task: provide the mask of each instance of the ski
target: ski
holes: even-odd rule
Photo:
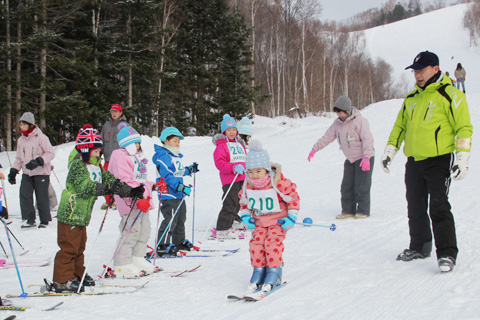
[[[8,306],[0,306],[0,310],[4,310],[19,311],[25,311],[33,308],[28,307],[24,307]],[[41,310],[44,311],[49,311],[53,310],[59,306],[63,304],[63,302],[60,302],[51,307],[43,309]]]
[[[267,292],[261,291],[251,294],[247,295],[243,297],[243,300],[246,301],[252,302],[259,301],[265,298],[271,294],[275,292],[286,285],[287,283],[288,282],[284,282],[280,285],[275,287],[270,291]]]
[[[185,251],[178,251],[182,253],[180,255],[166,256],[158,256],[157,259],[183,258],[203,258],[224,257],[229,256],[234,254],[240,250],[240,248],[232,250],[231,250],[209,251],[211,252],[203,251],[191,251],[187,252]]]
[[[145,282],[137,287],[134,287],[134,290],[124,291],[100,291],[82,292],[78,293],[74,292],[61,292],[47,291],[46,287],[42,287],[39,292],[32,293],[27,295],[26,297],[39,297],[60,296],[64,296],[85,295],[89,296],[102,295],[123,294],[128,293],[133,293],[139,290],[145,286],[149,282]],[[21,295],[11,294],[7,294],[6,297],[9,298],[17,298],[22,297]]]
[[[197,266],[191,269],[187,270],[185,270],[181,272],[171,275],[171,277],[178,277],[186,273],[189,273],[195,271],[202,266],[200,265]]]
[[[22,268],[27,267],[41,267],[50,265],[51,261],[49,257],[48,259],[39,260],[23,261],[17,261],[17,266]],[[8,269],[15,268],[15,263],[13,262],[8,262],[5,260],[1,260],[0,258],[0,269]]]
[[[14,315],[12,315],[8,317],[3,320],[12,320],[16,318],[16,316]]]
[[[226,299],[233,300],[237,301],[244,300],[245,297],[249,295],[254,294],[260,291],[262,289],[260,288],[252,292],[248,291],[244,294],[242,296],[232,295],[228,295]]]

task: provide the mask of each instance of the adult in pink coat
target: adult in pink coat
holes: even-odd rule
[[[311,161],[317,151],[321,150],[336,139],[346,158],[344,165],[344,174],[341,186],[341,197],[342,213],[337,215],[337,219],[343,219],[353,217],[357,219],[366,218],[370,216],[370,193],[372,173],[374,161],[374,142],[373,137],[370,131],[368,120],[362,116],[356,108],[352,107],[352,103],[349,97],[345,96],[341,96],[336,101],[334,105],[334,110],[338,117],[325,133],[314,145],[308,157],[308,161]]]
[[[36,218],[33,197],[33,193],[35,192],[40,221],[39,228],[45,228],[51,219],[48,190],[50,180],[51,166],[51,162],[55,157],[54,150],[47,136],[35,124],[35,120],[34,115],[30,112],[25,112],[19,120],[20,129],[22,134],[17,141],[17,147],[16,158],[8,176],[8,180],[10,184],[16,184],[16,176],[20,170],[23,170],[22,178],[20,188],[20,206],[23,223],[22,228],[30,228],[36,226]]]

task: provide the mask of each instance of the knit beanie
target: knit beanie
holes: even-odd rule
[[[19,120],[20,123],[22,121],[33,125],[35,125],[35,119],[33,113],[29,112],[25,112],[21,117]]]
[[[239,133],[240,134],[248,136],[252,136],[253,134],[253,130],[251,122],[249,118],[247,117],[243,117],[237,124],[238,131]]]
[[[184,137],[177,128],[173,127],[167,127],[162,131],[160,136],[159,138],[161,142],[165,142],[169,136],[173,136],[171,135],[178,136],[182,141],[184,138]]]
[[[123,122],[118,125],[119,132],[117,135],[117,140],[119,144],[120,148],[124,148],[131,144],[136,142],[141,143],[141,137],[139,133],[132,127],[127,125]]]
[[[252,140],[250,144],[249,152],[247,154],[245,162],[246,164],[246,169],[263,168],[269,172],[271,171],[270,158],[267,150],[263,149],[260,140]]]
[[[103,149],[103,142],[100,135],[98,131],[91,126],[90,124],[86,124],[80,129],[76,139],[76,147],[77,151],[81,154],[82,159],[85,163],[89,162],[91,151],[94,149],[99,148]]]
[[[340,96],[335,102],[333,107],[347,112],[351,110],[352,104],[351,99],[347,96]]]
[[[238,131],[235,119],[231,117],[227,114],[225,114],[221,123],[221,132],[223,133],[229,128],[234,127]]]

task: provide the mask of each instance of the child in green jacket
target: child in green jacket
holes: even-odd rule
[[[118,181],[112,174],[101,167],[101,152],[103,144],[100,134],[91,125],[87,124],[80,130],[76,140],[76,151],[81,157],[69,157],[69,170],[66,183],[66,189],[63,190],[57,216],[58,222],[58,236],[57,241],[60,248],[55,257],[53,280],[53,289],[57,292],[77,292],[83,275],[85,271],[84,262],[84,254],[87,238],[86,228],[90,222],[93,206],[98,196],[104,196],[112,193],[124,197],[141,197],[143,193],[143,186],[132,188],[124,183]],[[84,286],[95,286],[94,280],[87,274],[82,284],[82,291]]]

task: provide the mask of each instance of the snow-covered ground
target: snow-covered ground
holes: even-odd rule
[[[249,261],[248,240],[218,242],[205,239],[205,231],[212,220],[216,218],[221,206],[221,185],[212,155],[214,148],[210,137],[187,137],[181,146],[186,161],[198,161],[200,170],[196,177],[194,242],[203,248],[240,248],[239,253],[226,257],[204,258],[162,259],[158,263],[167,270],[181,270],[201,264],[199,271],[176,278],[161,273],[145,278],[150,283],[134,294],[13,299],[16,305],[33,307],[26,312],[0,311],[0,320],[14,313],[20,319],[133,319],[150,317],[154,319],[384,319],[479,319],[480,273],[480,255],[478,182],[480,178],[480,154],[476,126],[480,121],[480,95],[478,73],[469,72],[467,97],[474,126],[473,146],[469,172],[465,179],[452,184],[450,198],[456,220],[459,254],[456,268],[451,273],[441,274],[434,257],[419,261],[399,262],[394,259],[409,244],[404,181],[405,157],[400,152],[392,163],[390,175],[380,169],[379,161],[402,100],[390,100],[368,106],[362,113],[369,121],[375,139],[376,155],[372,191],[372,216],[368,219],[339,221],[334,218],[340,211],[340,188],[344,158],[336,142],[319,152],[310,164],[306,159],[312,145],[330,125],[334,118],[314,117],[299,119],[256,117],[254,127],[254,138],[259,139],[270,154],[271,159],[282,164],[285,175],[297,184],[301,200],[301,219],[308,216],[317,224],[329,225],[335,223],[338,229],[333,232],[325,228],[298,226],[288,233],[286,240],[284,278],[290,284],[259,303],[231,302],[225,296],[242,293],[248,283],[252,269]],[[46,229],[20,229],[18,185],[5,184],[5,192],[13,222],[9,227],[29,253],[17,260],[53,258],[57,250],[55,221]],[[93,218],[88,230],[86,260],[92,259],[88,272],[93,276],[99,274],[110,256],[118,236],[119,213],[109,212],[94,252],[92,248],[105,212],[99,209],[104,199],[99,199],[95,205]],[[422,25],[431,25],[431,17],[441,20],[440,26],[447,24],[446,19],[457,14],[457,6],[384,27],[388,32],[377,35],[389,51],[378,55],[396,55],[395,46],[409,46],[399,42],[408,22],[423,19]],[[423,35],[424,42],[434,37],[468,53],[461,61],[468,71],[478,66],[479,55],[468,49],[468,41],[457,42],[464,32],[458,23],[450,27],[456,29],[446,38],[434,32]],[[67,173],[67,157],[74,144],[70,143],[55,147],[54,174],[50,178],[59,198]],[[37,289],[28,285],[42,283],[42,278],[52,278],[53,270],[51,266],[19,269],[25,292],[32,293]],[[0,270],[0,297],[9,293],[20,294],[21,290],[15,269]],[[159,139],[144,136],[142,145],[148,159],[153,155],[153,146]],[[188,210],[187,237],[192,239],[193,196],[187,199]],[[400,66],[407,66],[418,51],[429,48],[425,45],[420,48],[409,48]],[[0,153],[0,159],[5,175],[9,170],[9,161],[5,153]],[[0,225],[0,240],[10,256],[6,233]],[[55,311],[43,312],[39,310],[61,301],[65,303]],[[149,163],[149,179],[155,179],[154,166]],[[157,210],[151,212],[152,227],[156,225]],[[17,254],[23,252],[12,239]],[[149,244],[154,243],[154,229]],[[187,177],[186,182],[193,183],[193,179]],[[5,257],[0,250],[0,260]],[[15,158],[11,151],[10,160]]]

